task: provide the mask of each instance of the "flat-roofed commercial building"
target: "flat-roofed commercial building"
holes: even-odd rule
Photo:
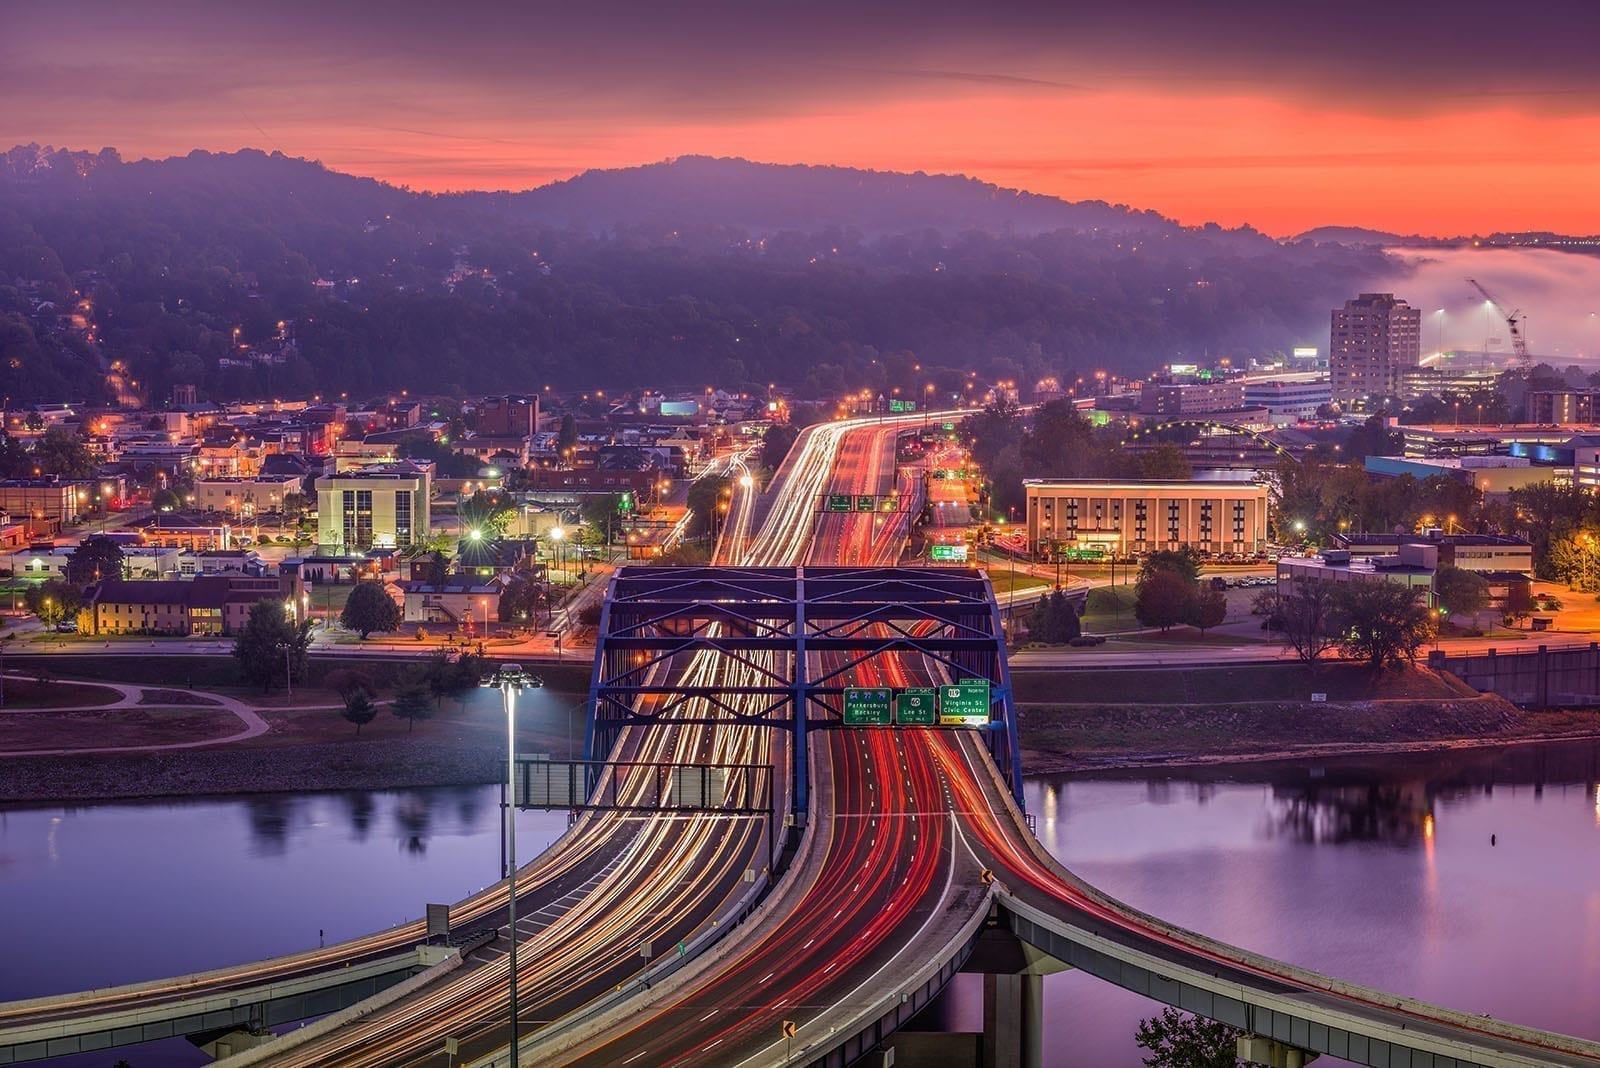
[[[201,510],[235,516],[249,517],[262,513],[282,512],[284,497],[301,492],[301,479],[291,475],[270,475],[258,474],[249,478],[229,477],[197,478],[194,483],[194,507]]]
[[[1268,494],[1266,486],[1247,481],[1107,480],[1034,480],[1024,480],[1029,550],[1040,557],[1073,549],[1126,556],[1191,547],[1205,555],[1254,555],[1267,550]]]
[[[1431,609],[1434,605],[1434,585],[1438,567],[1438,549],[1431,545],[1408,544],[1399,546],[1396,553],[1355,559],[1346,549],[1325,551],[1315,558],[1283,557],[1277,561],[1276,574],[1277,592],[1284,597],[1293,596],[1299,586],[1307,582],[1351,583],[1360,582],[1388,582],[1403,585],[1418,591],[1423,603]]]
[[[1273,425],[1286,425],[1315,419],[1319,409],[1331,402],[1332,396],[1331,380],[1327,374],[1311,373],[1247,377],[1242,380],[1244,406],[1266,407]]]
[[[1425,545],[1436,549],[1438,566],[1451,566],[1480,573],[1515,573],[1530,577],[1533,572],[1532,545],[1528,540],[1512,536],[1477,534],[1448,534],[1437,528],[1431,528],[1420,534],[1364,533],[1342,533],[1333,535],[1332,543],[1337,549],[1347,551],[1352,561],[1395,555],[1405,546]]]
[[[393,464],[372,467],[320,477],[315,482],[318,501],[318,542],[322,551],[339,554],[365,551],[371,548],[394,548],[425,541],[429,536],[431,480],[427,469],[404,460]]]
[[[1145,414],[1163,414],[1171,416],[1191,416],[1242,408],[1245,404],[1244,386],[1238,381],[1213,381],[1185,383],[1147,383],[1140,392],[1139,411]]]

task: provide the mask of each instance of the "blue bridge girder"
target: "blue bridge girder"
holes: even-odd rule
[[[1020,749],[998,608],[986,576],[977,569],[894,567],[620,567],[612,577],[602,614],[590,695],[591,718],[585,756],[604,761],[624,727],[645,723],[757,723],[792,732],[793,810],[798,817],[806,811],[808,788],[807,731],[842,727],[842,690],[863,683],[882,663],[919,664],[924,685],[975,677],[989,681],[992,706],[985,744],[1015,798],[1021,799]],[[707,651],[747,670],[750,681],[731,685],[658,682],[656,669],[677,658]]]

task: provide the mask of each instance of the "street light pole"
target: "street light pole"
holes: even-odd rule
[[[507,721],[508,741],[508,808],[506,822],[506,847],[508,890],[508,915],[510,1023],[510,1067],[517,1068],[519,1056],[518,982],[517,963],[515,822],[516,804],[516,739],[515,714],[516,696],[522,689],[542,687],[542,678],[526,674],[518,664],[503,664],[493,674],[480,678],[480,686],[500,689]]]

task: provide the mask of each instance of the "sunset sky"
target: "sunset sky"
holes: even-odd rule
[[[1155,209],[1189,223],[1251,224],[1276,235],[1332,223],[1444,235],[1522,229],[1600,232],[1600,16],[1597,3],[1075,3],[787,0],[669,3],[261,3],[0,1],[0,146],[34,142],[78,149],[118,148],[127,159],[257,146],[420,189],[523,189],[593,168],[634,165],[687,154],[961,174],[1072,199],[1100,199]]]

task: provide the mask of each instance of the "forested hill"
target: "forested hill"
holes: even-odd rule
[[[1249,355],[1326,342],[1327,310],[1395,269],[1378,249],[1274,241],[1250,229],[1182,228],[1153,214],[1005,191],[965,179],[693,159],[617,172],[595,172],[523,194],[426,195],[331,171],[315,163],[252,151],[125,163],[113,152],[77,153],[22,146],[0,157],[0,395],[18,402],[105,399],[105,371],[122,360],[141,394],[159,403],[174,383],[193,382],[211,399],[349,391],[353,397],[406,388],[423,391],[786,383],[818,396],[852,388],[921,390],[930,376],[959,384],[968,371],[1026,382],[1047,374],[1080,375],[1098,368],[1137,374],[1174,359]]]
[[[758,164],[743,160],[691,156],[635,168],[593,171],[509,198],[512,208],[526,217],[553,224],[603,228],[619,224],[682,227],[732,226],[760,235],[787,230],[814,231],[837,227],[871,236],[930,228],[946,232],[974,230],[1025,235],[1065,230],[1158,235],[1177,231],[1177,224],[1159,214],[1096,201],[1073,202],[1000,187],[967,177],[872,171],[844,167]]]

